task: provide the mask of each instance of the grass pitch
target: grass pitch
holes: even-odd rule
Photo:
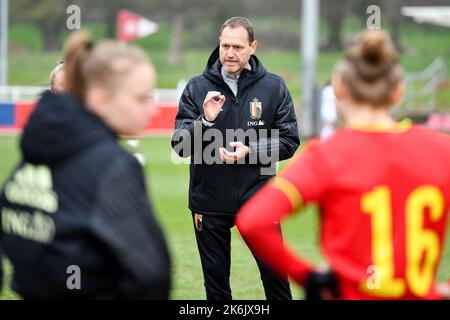
[[[191,217],[187,205],[189,170],[188,165],[174,165],[171,160],[170,137],[147,137],[141,139],[139,150],[147,159],[146,176],[150,196],[153,202],[157,216],[166,234],[173,263],[173,281],[171,295],[171,299],[205,299],[205,295],[199,255],[197,250]],[[232,236],[232,257],[231,286],[234,299],[261,299],[265,298],[256,263],[237,231],[233,227]],[[310,207],[286,221],[283,226],[284,235],[288,243],[305,257],[316,263],[323,260],[318,247],[318,228],[316,211],[314,207]],[[0,180],[1,186],[20,157],[18,146],[18,137],[0,137]],[[450,278],[450,240],[447,236],[447,243],[438,274],[439,281]],[[5,260],[5,281],[3,290],[0,294],[0,299],[21,299],[9,287],[12,271],[10,264]],[[303,297],[303,292],[294,283],[292,286],[294,299],[299,299]]]

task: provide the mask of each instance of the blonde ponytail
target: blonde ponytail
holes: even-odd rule
[[[113,93],[123,82],[124,76],[134,68],[137,68],[144,64],[152,65],[147,56],[142,50],[134,46],[114,40],[105,40],[100,42],[94,46],[89,33],[85,31],[77,31],[72,34],[69,39],[64,51],[65,71],[65,91],[86,103],[86,91],[93,85],[102,87]]]
[[[86,79],[83,70],[83,65],[87,55],[88,55],[92,48],[93,44],[89,33],[85,31],[75,31],[70,37],[64,51],[65,71],[65,91],[71,94],[84,102],[86,86]]]
[[[376,107],[388,106],[391,101],[392,92],[396,89],[403,79],[403,71],[399,62],[397,53],[388,34],[380,30],[366,30],[360,34],[353,46],[349,48],[339,66],[337,73],[341,75],[343,80],[348,88],[351,95],[356,101],[370,104]]]

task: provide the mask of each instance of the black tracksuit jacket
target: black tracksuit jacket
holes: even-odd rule
[[[284,82],[279,76],[267,72],[257,57],[253,55],[250,60],[251,71],[245,68],[238,79],[238,92],[236,97],[221,76],[221,64],[219,58],[219,46],[213,52],[202,75],[195,77],[189,81],[179,101],[179,109],[176,116],[174,133],[172,137],[172,147],[180,156],[185,157],[191,156],[189,195],[189,207],[192,211],[205,214],[218,214],[235,215],[244,202],[263,186],[273,175],[261,175],[261,168],[268,164],[262,161],[251,162],[248,158],[246,164],[195,163],[195,159],[207,147],[210,142],[202,141],[200,150],[194,148],[194,139],[204,140],[198,133],[204,134],[213,128],[220,130],[224,138],[220,145],[232,151],[226,140],[226,129],[256,129],[258,133],[257,139],[242,141],[250,147],[251,153],[259,158],[262,153],[269,156],[278,153],[278,160],[284,160],[292,157],[300,143],[293,101]],[[208,91],[218,91],[225,95],[226,100],[213,126],[209,128],[202,124],[203,110],[203,103]],[[279,129],[279,139],[274,139],[269,133],[267,139],[260,136],[261,129]],[[262,113],[254,119],[255,114],[251,114],[251,104],[256,98],[261,104]],[[190,142],[191,148],[182,145]]]
[[[0,228],[0,262],[2,251],[11,260],[14,270],[13,289],[25,298],[38,299],[63,299],[70,298],[93,299],[167,299],[170,283],[170,260],[164,236],[154,216],[147,194],[142,168],[136,160],[119,146],[115,135],[99,118],[70,96],[45,92],[24,130],[21,140],[22,159],[4,186],[0,199],[0,208],[3,222]],[[74,278],[68,279],[76,273],[70,266],[79,267],[80,290]]]

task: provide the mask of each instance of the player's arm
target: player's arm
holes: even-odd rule
[[[117,281],[121,298],[128,299],[167,299],[170,285],[170,259],[165,239],[161,230],[154,216],[153,211],[149,202],[141,167],[133,158],[123,157],[115,160],[99,183],[96,201],[96,207],[93,213],[91,224],[94,234],[109,250],[116,260],[121,271]]]
[[[321,166],[316,150],[305,150],[291,161],[285,169],[246,203],[237,216],[236,225],[245,240],[258,256],[276,272],[285,277],[289,276],[295,281],[306,289],[306,297],[311,299],[322,298],[321,293],[331,292],[330,296],[337,296],[337,286],[332,272],[317,272],[312,265],[295,253],[287,246],[283,242],[281,234],[277,230],[276,224],[295,212],[308,202],[320,200],[325,190],[326,182],[326,173]]]
[[[305,203],[304,199],[294,179],[297,172],[304,170],[305,165],[304,161],[305,155],[308,160],[308,150],[304,150],[288,164],[284,170],[251,198],[242,208],[237,216],[236,225],[244,239],[263,260],[282,276],[290,276],[301,285],[305,285],[307,274],[313,270],[312,266],[295,254],[288,247],[283,244],[282,236],[278,232],[276,224],[295,212]]]
[[[293,212],[301,206],[303,201],[299,192],[289,181],[281,177],[277,177],[269,183],[250,199],[243,207],[237,215],[236,224],[239,231],[246,242],[255,252],[259,256],[274,270],[284,277],[290,276],[301,285],[305,285],[308,273],[312,271],[313,267],[307,262],[294,253],[287,247],[283,243],[282,237],[277,228],[277,223]]]

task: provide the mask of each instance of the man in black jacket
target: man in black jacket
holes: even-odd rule
[[[279,77],[266,71],[262,64],[254,54],[257,46],[252,25],[246,18],[235,17],[226,21],[222,27],[219,46],[213,51],[203,75],[192,78],[187,85],[180,100],[171,147],[182,157],[191,156],[189,196],[189,207],[192,212],[197,243],[200,255],[205,282],[207,299],[215,299],[224,300],[232,298],[229,281],[230,273],[230,230],[234,225],[234,217],[239,208],[275,174],[275,163],[293,156],[300,143],[293,103],[284,81]],[[288,281],[277,276],[256,259],[261,273],[261,277],[267,299],[292,299]]]

